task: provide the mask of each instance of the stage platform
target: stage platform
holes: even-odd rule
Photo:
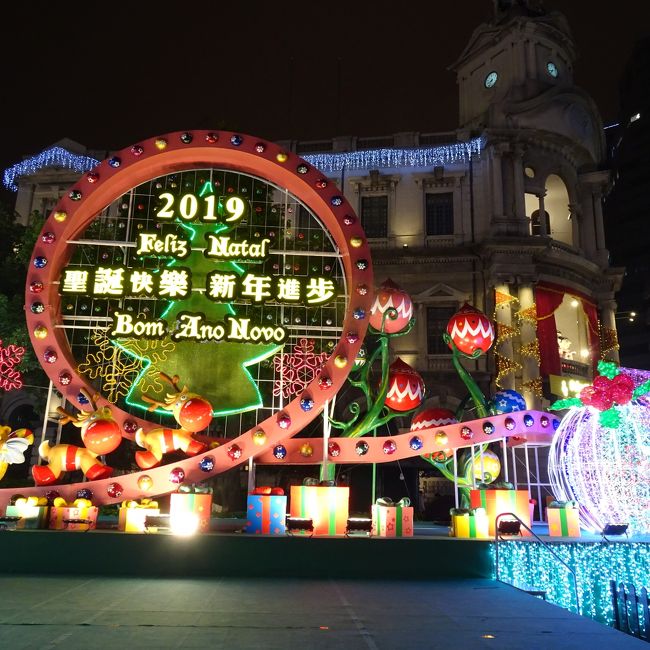
[[[490,542],[424,535],[411,538],[323,537],[297,537],[250,535],[240,533],[214,532],[188,537],[180,537],[165,533],[149,534],[128,534],[104,530],[84,532],[15,530],[0,532],[0,556],[11,559],[0,564],[0,573],[124,576],[205,577],[328,578],[381,579],[492,578],[493,571]]]

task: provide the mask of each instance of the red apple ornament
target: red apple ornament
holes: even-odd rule
[[[483,354],[487,353],[494,341],[495,335],[493,324],[483,312],[466,303],[450,320],[447,327],[447,332],[459,352],[467,356],[472,356],[477,349]]]
[[[369,323],[375,329],[380,331],[382,327],[382,320],[388,308],[397,310],[397,317],[394,321],[390,316],[386,316],[384,323],[384,331],[389,334],[393,334],[404,330],[407,326],[413,315],[413,305],[410,296],[396,284],[388,278],[381,286],[377,292],[375,299],[370,311]]]
[[[422,402],[424,394],[424,383],[420,375],[407,364],[398,358],[391,365],[389,371],[389,389],[385,401],[385,405],[395,411],[402,412],[417,408]]]

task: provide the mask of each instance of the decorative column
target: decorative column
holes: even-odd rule
[[[579,211],[579,206],[574,203],[570,203],[569,206],[571,224],[572,228],[572,245],[576,248],[580,248],[581,245],[580,240],[580,231],[579,222],[580,218]]]
[[[495,285],[495,306],[494,319],[497,325],[497,336],[494,346],[494,350],[497,368],[496,384],[498,388],[515,389],[515,374],[519,366],[514,359],[514,352],[513,339],[517,331],[512,324],[512,303],[517,301],[516,297],[511,295],[509,286],[505,283]]]
[[[599,301],[599,307],[601,319],[600,324],[600,335],[601,357],[606,360],[620,363],[619,350],[615,316],[617,308],[617,303],[612,299]]]
[[[494,146],[491,150],[492,190],[493,219],[498,220],[503,218],[504,214],[503,193],[504,195],[502,171],[502,153],[499,146]]]
[[[536,313],[532,283],[524,282],[520,284],[518,293],[520,309],[517,313],[520,331],[520,353],[522,368],[522,392],[529,409],[539,409],[541,405],[542,388],[539,370],[539,362],[540,358],[539,345],[536,332]]]
[[[512,158],[513,172],[513,182],[515,218],[522,221],[520,234],[526,234],[530,232],[525,207],[524,171],[523,166],[523,159],[524,151],[521,146],[517,146],[514,150]]]
[[[609,254],[606,248],[605,239],[603,218],[602,209],[602,193],[600,189],[592,195],[592,201],[594,216],[596,239],[597,260],[602,265],[608,265]]]

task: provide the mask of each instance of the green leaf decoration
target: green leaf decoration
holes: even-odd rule
[[[633,399],[640,397],[650,392],[650,379],[636,387],[633,393]]]
[[[604,427],[611,428],[617,428],[620,423],[620,415],[618,411],[615,407],[609,409],[600,413],[599,419],[599,423]]]
[[[608,378],[612,379],[619,374],[620,374],[620,370],[616,364],[612,362],[603,361],[599,361],[597,368],[599,374]]]
[[[579,407],[583,406],[582,401],[578,398],[569,398],[567,399],[559,400],[555,402],[550,406],[550,410],[560,410],[567,409],[573,407]]]

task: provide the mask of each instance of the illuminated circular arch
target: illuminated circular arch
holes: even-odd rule
[[[59,202],[46,220],[30,261],[25,295],[27,325],[36,355],[56,388],[72,403],[81,407],[80,390],[93,391],[93,386],[79,373],[62,324],[59,278],[72,253],[74,240],[107,206],[138,185],[162,175],[206,168],[219,168],[253,176],[290,192],[320,220],[335,243],[347,286],[348,300],[342,324],[342,334],[323,367],[322,374],[332,380],[327,386],[315,379],[279,413],[273,415],[233,440],[240,446],[250,444],[253,430],[262,429],[267,435],[267,442],[259,451],[297,433],[317,415],[345,381],[365,335],[373,285],[370,252],[361,226],[351,207],[337,188],[316,169],[302,159],[276,145],[251,136],[228,132],[193,131],[172,133],[148,139],[118,152],[81,177]],[[146,427],[151,424],[111,404],[102,396],[98,401],[99,405],[110,405],[119,426],[136,421],[139,426]],[[308,412],[300,408],[300,398],[307,395],[315,404]],[[289,416],[290,424],[286,427],[286,417],[280,426],[280,416]],[[123,437],[133,439],[133,434],[123,429]],[[225,455],[225,449],[215,449],[212,454]],[[38,310],[32,308],[36,302],[41,304]]]

